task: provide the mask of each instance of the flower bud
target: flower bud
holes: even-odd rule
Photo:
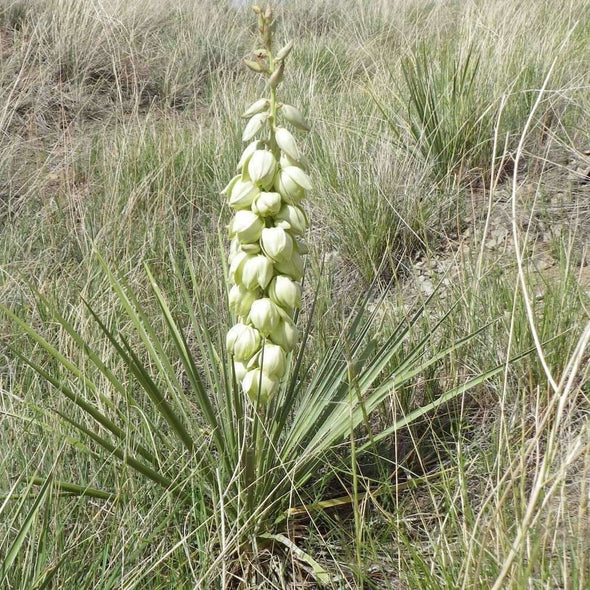
[[[288,318],[285,318],[280,321],[275,329],[270,333],[269,337],[272,343],[276,344],[285,350],[285,352],[290,352],[295,346],[297,339],[297,330],[292,320]]]
[[[257,242],[253,242],[255,243],[241,244],[241,247],[240,245],[242,251],[248,254],[257,254],[262,250]]]
[[[264,223],[261,218],[250,210],[243,210],[237,211],[230,225],[230,233],[236,236],[240,243],[249,243],[257,241],[260,238]]]
[[[253,257],[240,250],[234,254],[232,254],[230,260],[229,277],[232,282],[236,284],[241,283],[241,276],[243,267],[247,259]]]
[[[228,332],[226,338],[226,345],[229,352],[233,354],[234,360],[240,362],[249,360],[257,351],[261,342],[261,337],[259,332],[255,328],[242,324],[235,324]]]
[[[244,141],[249,141],[252,137],[258,133],[266,122],[268,118],[268,113],[260,113],[255,115],[250,119],[243,132],[242,139]]]
[[[257,73],[262,73],[267,71],[267,67],[266,64],[263,64],[259,62],[244,59],[244,63],[248,68]]]
[[[306,190],[311,190],[312,186],[311,181],[308,175],[298,166],[289,166],[285,168],[284,167],[283,172],[288,176],[296,183],[301,187]]]
[[[290,123],[295,127],[301,129],[305,131],[309,131],[310,127],[308,123],[298,109],[292,106],[287,104],[283,104],[281,110],[286,120]]]
[[[274,376],[280,379],[285,373],[287,366],[287,361],[286,354],[283,348],[278,345],[271,343],[267,341],[264,345],[260,352],[255,355],[256,362],[260,368],[265,374]]]
[[[274,71],[269,78],[269,86],[272,88],[276,88],[283,78],[284,70],[284,63],[282,60]]]
[[[266,336],[276,328],[279,322],[280,318],[279,312],[276,304],[272,302],[269,298],[261,298],[252,303],[249,315],[249,321],[259,330],[262,335]]]
[[[252,211],[262,217],[267,217],[276,215],[280,211],[282,203],[281,196],[279,193],[273,192],[261,192],[252,204]]]
[[[228,298],[230,309],[237,315],[241,317],[246,317],[249,313],[252,305],[258,298],[258,293],[255,291],[251,291],[242,286],[236,284],[231,287]]]
[[[243,168],[248,162],[251,156],[256,150],[261,148],[262,144],[261,140],[255,140],[250,143],[244,150],[241,156],[237,166],[237,171],[242,173]],[[237,178],[241,177],[239,174]]]
[[[286,203],[291,204],[299,203],[305,196],[304,190],[296,183],[281,169],[278,173],[275,179],[274,184],[275,189],[279,192]]]
[[[303,261],[299,253],[294,249],[291,257],[286,262],[276,262],[274,266],[278,273],[286,275],[296,281],[302,280],[303,272]]]
[[[242,386],[244,391],[249,397],[253,404],[266,405],[274,395],[278,389],[279,385],[279,381],[277,377],[265,373],[258,369],[254,369],[247,373],[242,382]]]
[[[250,105],[246,111],[240,116],[243,118],[249,118],[255,115],[264,111],[267,111],[270,104],[269,100],[265,98],[261,98]]]
[[[279,61],[284,59],[288,56],[291,51],[293,47],[293,41],[289,41],[287,44],[278,51],[275,57],[275,60]]]
[[[305,213],[297,206],[287,204],[282,206],[279,212],[275,216],[275,225],[289,231],[294,235],[303,235],[308,226],[308,222]]]
[[[304,189],[312,188],[308,176],[300,167],[291,165],[281,169],[277,175],[275,181],[275,187],[288,204],[296,204],[305,197]]]
[[[267,256],[277,262],[286,262],[292,257],[293,249],[293,240],[289,234],[284,229],[277,227],[271,228],[263,228],[261,235],[261,245],[263,250]]]
[[[246,208],[250,206],[257,195],[260,192],[258,187],[250,181],[237,180],[231,189],[229,200],[229,203],[231,207],[237,210]]]
[[[268,289],[269,296],[272,301],[283,308],[288,310],[302,307],[301,306],[301,302],[302,296],[301,285],[284,275],[277,275],[271,282]]]
[[[265,289],[273,277],[274,271],[272,262],[264,255],[248,256],[241,265],[239,276],[241,284],[248,290],[253,290],[257,287]]]
[[[282,127],[277,127],[275,131],[275,137],[277,144],[282,151],[288,155],[288,156],[296,161],[300,159],[300,153],[296,143],[295,139],[291,133],[286,129]]]
[[[256,150],[249,159],[247,168],[251,181],[260,185],[265,189],[271,187],[277,168],[277,162],[272,153],[266,150]]]
[[[232,179],[225,187],[220,193],[222,195],[230,194],[233,188],[238,181],[241,177],[239,174],[235,176]]]

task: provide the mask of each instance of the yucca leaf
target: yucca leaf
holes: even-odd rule
[[[173,431],[178,437],[187,449],[188,451],[192,451],[194,444],[190,435],[182,423],[181,419],[177,416],[170,405],[166,400],[162,392],[153,380],[145,367],[132,349],[128,342],[121,336],[120,338],[123,346],[121,346],[111,331],[101,320],[98,316],[88,304],[86,304],[88,309],[103,332],[107,337],[125,364],[131,371],[158,411],[165,419]]]
[[[108,407],[114,410],[116,409],[111,400],[106,396],[99,393],[96,386],[87,376],[83,371],[61,353],[44,338],[30,326],[4,305],[0,303],[0,309],[18,325],[30,337],[54,359],[63,367],[75,377],[81,381],[89,390],[98,395],[101,401]],[[14,352],[15,348],[10,348]]]
[[[60,380],[55,377],[38,364],[24,355],[17,349],[11,345],[8,346],[12,353],[28,365],[37,373],[42,377],[99,424],[120,440],[124,442],[128,438],[126,432],[93,405],[85,400],[80,394],[75,393]],[[151,452],[141,445],[138,444],[133,446],[140,455],[154,464],[158,464],[157,459]]]
[[[38,300],[46,306],[54,319],[65,329],[68,334],[103,375],[120,395],[133,407],[138,407],[138,404],[129,391],[102,360],[97,352],[90,347],[87,340],[82,337],[68,320],[53,306],[48,301],[39,291],[32,287]],[[154,433],[156,430],[155,425],[148,420],[148,424]],[[119,416],[125,420],[125,417],[121,411],[115,408]]]
[[[377,442],[391,435],[400,429],[416,421],[417,419],[449,401],[481,384],[505,370],[507,365],[516,362],[529,355],[536,349],[532,348],[505,362],[469,380],[465,383],[446,392],[430,403],[415,409],[399,420],[395,424],[373,436],[373,440]],[[369,447],[369,443],[366,443],[357,450],[362,451]]]
[[[149,269],[146,266],[146,272],[148,276],[157,301],[166,323],[187,377],[191,384],[199,402],[199,406],[213,432],[219,451],[223,453],[225,449],[225,442],[220,434],[218,421],[212,406],[207,392],[199,375],[199,373],[182,332],[174,320],[167,304]]]
[[[166,489],[171,489],[173,482],[169,479],[133,457],[128,453],[96,433],[91,431],[76,421],[58,411],[55,412],[76,429],[90,438],[106,451],[112,454],[138,472]]]
[[[68,482],[53,480],[53,486],[63,492],[71,495],[92,497],[92,498],[108,500],[115,500],[118,496],[114,493],[83,485],[73,484]],[[30,481],[35,485],[42,485],[46,479],[38,477],[33,477]]]
[[[117,278],[100,255],[96,255],[100,264],[106,274],[113,289],[117,295],[119,301],[123,306],[128,317],[137,331],[151,360],[158,369],[158,373],[167,383],[170,394],[175,398],[176,406],[185,421],[189,421],[190,417],[187,412],[190,405],[183,391],[183,387],[177,378],[175,370],[157,334],[153,328],[149,319],[127,282],[122,278]]]
[[[392,376],[396,384],[406,382],[421,373],[434,364],[447,357],[453,352],[457,350],[469,342],[492,325],[498,321],[493,320],[467,336],[453,342],[453,344],[434,355],[422,364],[415,364],[411,369],[407,368],[410,366],[406,359],[392,372]],[[426,343],[424,341],[423,347]]]

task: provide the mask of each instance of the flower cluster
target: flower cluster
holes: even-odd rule
[[[304,162],[294,138],[288,129],[279,125],[278,116],[295,128],[309,130],[308,124],[296,107],[276,102],[276,88],[282,79],[285,61],[292,48],[290,43],[273,55],[272,46],[273,19],[270,7],[264,11],[256,5],[253,10],[258,14],[259,27],[263,48],[254,51],[255,60],[244,62],[253,70],[266,76],[269,96],[253,103],[242,116],[248,119],[242,139],[249,143],[240,159],[236,175],[222,192],[235,212],[229,226],[231,240],[229,276],[231,283],[229,298],[230,307],[238,320],[227,333],[227,349],[232,356],[236,377],[254,404],[265,405],[276,392],[288,366],[288,355],[297,343],[297,331],[293,319],[294,312],[301,304],[302,255],[306,254],[307,248],[302,238],[308,227],[308,220],[300,205],[311,186]]]

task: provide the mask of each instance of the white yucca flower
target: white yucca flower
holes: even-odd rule
[[[292,48],[291,42],[275,53],[272,48],[271,20],[258,11],[262,20],[261,37],[263,47],[255,52],[256,61],[244,61],[250,69],[267,77],[268,97],[258,99],[245,109],[242,117],[248,119],[242,137],[248,144],[239,160],[237,174],[222,192],[235,213],[229,227],[232,240],[229,259],[229,303],[238,323],[227,334],[227,349],[232,357],[235,377],[254,404],[262,408],[275,394],[289,367],[288,355],[296,345],[298,334],[292,318],[295,310],[301,306],[301,282],[304,266],[302,255],[308,250],[301,238],[310,224],[300,204],[312,188],[305,161],[294,136],[287,126],[308,132],[309,125],[299,110],[290,105],[277,103],[276,91],[284,76],[285,61]]]

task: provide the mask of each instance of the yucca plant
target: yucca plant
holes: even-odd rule
[[[146,272],[166,330],[160,330],[129,284],[99,257],[102,268],[135,335],[123,335],[88,304],[88,310],[114,353],[128,373],[119,375],[66,316],[38,292],[36,296],[46,318],[57,324],[86,356],[86,369],[73,362],[28,322],[6,306],[1,306],[22,335],[32,339],[42,356],[24,355],[16,342],[9,349],[81,411],[58,415],[79,436],[169,495],[175,511],[193,515],[198,527],[213,520],[221,531],[210,540],[209,554],[235,559],[244,580],[244,560],[253,561],[262,548],[290,552],[305,563],[319,582],[328,582],[332,576],[297,546],[289,533],[290,516],[307,512],[314,497],[313,485],[326,471],[325,463],[338,446],[339,458],[354,466],[362,453],[379,456],[379,442],[499,371],[501,366],[454,388],[381,431],[373,432],[369,416],[384,400],[391,399],[408,383],[468,341],[474,334],[438,352],[431,351],[431,332],[413,345],[405,341],[424,310],[423,306],[385,338],[372,326],[380,311],[373,288],[362,294],[338,341],[320,358],[308,359],[306,343],[313,328],[313,302],[306,327],[296,327],[306,246],[301,238],[310,223],[300,205],[312,187],[308,168],[291,132],[279,124],[279,118],[296,129],[307,130],[309,126],[297,108],[278,102],[277,95],[292,43],[275,52],[273,38],[275,24],[271,10],[256,7],[261,42],[246,65],[265,78],[267,95],[246,110],[247,123],[243,139],[250,142],[238,164],[238,173],[223,192],[235,214],[230,224],[229,305],[234,317],[226,338],[207,328],[206,308],[198,301],[199,281],[188,250],[182,265],[172,261],[184,314],[190,319],[181,323],[147,266]],[[52,480],[52,487],[106,501],[114,497],[124,501],[123,490],[104,490]],[[147,572],[136,571],[132,581],[139,584]],[[36,411],[49,417],[49,411],[36,407]],[[147,412],[144,396],[153,404]],[[365,437],[357,438],[361,427]]]

